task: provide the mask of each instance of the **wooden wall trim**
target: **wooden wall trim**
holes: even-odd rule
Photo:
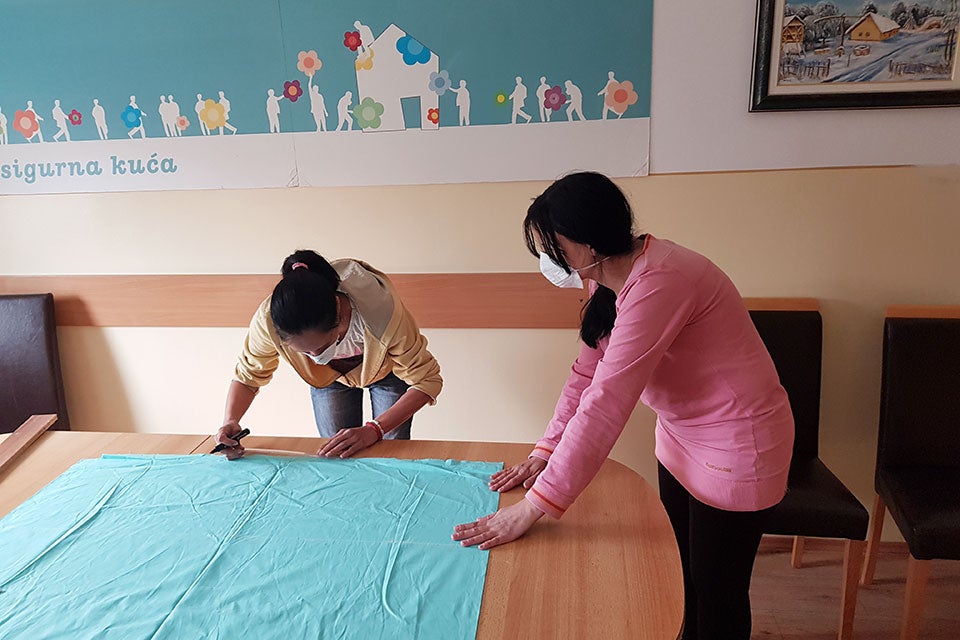
[[[960,306],[944,305],[935,306],[933,305],[894,305],[887,307],[886,317],[917,318],[960,318]]]
[[[272,290],[280,276],[276,275],[88,275],[66,276],[0,276],[0,294],[54,293],[58,326],[127,327],[246,327],[257,306]],[[390,275],[406,304],[422,328],[519,328],[564,329],[578,327],[585,294],[582,290],[560,289],[550,284],[538,273],[437,273]],[[751,309],[784,310],[819,310],[817,300],[809,298],[744,298],[745,305]]]

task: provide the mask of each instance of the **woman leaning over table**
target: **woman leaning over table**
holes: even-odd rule
[[[409,439],[413,414],[427,404],[433,404],[442,387],[439,364],[427,348],[427,342],[388,277],[364,262],[347,258],[329,262],[313,251],[299,250],[287,257],[282,266],[282,279],[254,313],[228,392],[224,422],[215,439],[226,446],[227,458],[241,457],[244,447],[231,437],[242,431],[240,422],[260,389],[270,381],[281,359],[289,363],[310,388],[317,427],[320,435],[331,439],[318,451],[319,455],[348,457],[383,439]],[[374,419],[363,424],[362,401],[364,388],[369,389]]]
[[[639,399],[657,413],[656,442],[660,495],[677,538],[685,585],[684,639],[748,640],[751,627],[749,588],[752,568],[767,514],[785,495],[794,431],[791,409],[773,364],[731,280],[707,258],[667,240],[634,233],[632,211],[622,191],[606,177],[593,173],[578,173],[555,182],[530,205],[524,224],[527,246],[534,255],[540,254],[542,273],[557,286],[582,287],[581,277],[591,280],[591,295],[581,322],[582,345],[545,434],[526,461],[493,475],[490,488],[501,492],[523,484],[527,499],[476,521],[455,527],[454,540],[486,549],[512,541],[523,534],[544,514],[559,519],[600,469]]]

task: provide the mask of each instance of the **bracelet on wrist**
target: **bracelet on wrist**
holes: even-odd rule
[[[381,440],[385,437],[385,433],[378,420],[372,419],[374,420],[367,421],[364,425],[372,426],[378,434],[378,439]]]

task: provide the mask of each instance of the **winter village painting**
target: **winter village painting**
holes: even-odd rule
[[[927,0],[927,3],[881,2],[848,3],[838,2],[822,2],[815,4],[785,4],[780,41],[778,83],[868,83],[898,81],[950,80],[954,76],[957,48],[958,0]]]
[[[819,94],[917,92],[958,89],[957,64],[958,42],[958,0],[919,0],[915,2],[890,1],[837,0],[805,3],[794,0],[769,1],[768,34],[757,34],[759,42],[768,35],[769,51],[763,51],[767,64],[764,68],[769,94],[800,95],[815,92]],[[882,98],[876,102],[849,106],[907,106],[884,104]]]

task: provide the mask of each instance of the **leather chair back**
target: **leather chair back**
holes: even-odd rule
[[[59,418],[52,428],[63,430],[69,429],[69,420],[62,381],[52,293],[29,295],[0,295],[0,433],[12,432],[31,415],[55,413]]]

